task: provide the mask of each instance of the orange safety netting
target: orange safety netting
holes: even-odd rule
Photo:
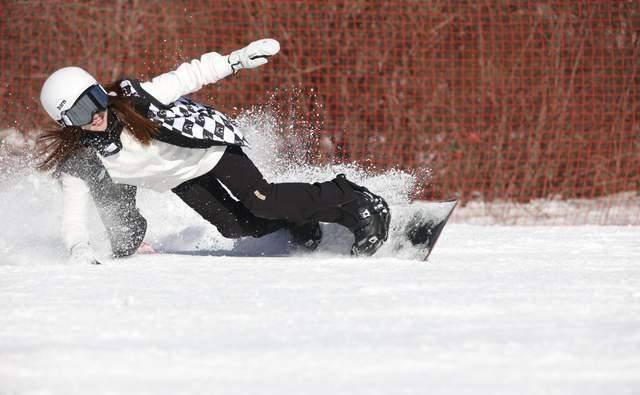
[[[261,37],[279,39],[283,49],[266,67],[238,75],[201,91],[197,96],[232,114],[264,101],[268,94],[292,107],[300,124],[314,127],[316,139],[310,161],[354,161],[378,170],[394,167],[415,171],[431,169],[431,181],[419,195],[425,199],[458,195],[464,200],[525,202],[539,198],[594,198],[632,191],[631,199],[640,189],[640,1],[583,0],[425,1],[313,1],[160,1],[122,0],[118,1],[26,1],[2,3],[3,22],[0,26],[0,128],[13,127],[26,132],[52,126],[38,102],[39,89],[47,75],[60,66],[80,65],[105,83],[125,75],[145,80],[209,51],[227,53]],[[609,199],[603,211],[623,202]],[[293,106],[290,88],[298,92]],[[640,223],[640,218],[630,218],[629,223]]]

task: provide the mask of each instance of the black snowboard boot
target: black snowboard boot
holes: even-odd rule
[[[292,224],[289,227],[289,231],[291,235],[291,239],[290,243],[293,250],[303,250],[312,251],[316,250],[322,239],[322,231],[318,222],[311,222],[300,226],[296,226]]]
[[[352,255],[362,255],[369,256],[374,254],[383,244],[388,238],[389,227],[391,218],[390,210],[385,200],[381,197],[371,192],[366,188],[358,185],[346,179],[345,174],[339,174],[336,179],[340,183],[346,183],[350,186],[354,193],[355,199],[341,206],[342,218],[338,223],[345,226],[353,232],[355,240],[351,250]]]

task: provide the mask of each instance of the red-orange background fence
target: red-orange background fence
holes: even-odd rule
[[[3,1],[0,31],[0,128],[15,127],[28,133],[52,125],[39,105],[38,92],[46,76],[60,66],[80,65],[105,82],[124,76],[147,79],[212,50],[225,54],[261,37],[274,37],[282,43],[282,50],[267,67],[245,72],[197,93],[197,97],[231,113],[265,102],[268,92],[283,102],[291,101],[291,88],[301,92],[295,97],[296,116],[303,125],[315,125],[316,136],[332,139],[332,152],[313,151],[311,160],[355,161],[379,170],[394,167],[410,170],[432,169],[433,179],[420,196],[439,198],[456,194],[465,199],[524,201],[539,198],[592,198],[640,189],[640,1],[575,0],[415,1],[406,0],[300,1],[221,0],[217,1]]]

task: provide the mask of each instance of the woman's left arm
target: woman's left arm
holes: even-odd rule
[[[142,88],[163,104],[168,105],[182,96],[192,93],[200,89],[205,85],[214,83],[244,68],[254,68],[267,63],[267,58],[276,54],[280,48],[278,41],[271,39],[263,39],[251,43],[246,47],[235,51],[225,56],[213,52],[202,55],[200,59],[195,59],[190,62],[181,64],[176,70],[158,76],[147,82],[141,84]]]

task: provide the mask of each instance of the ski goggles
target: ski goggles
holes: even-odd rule
[[[71,107],[61,113],[61,118],[59,121],[60,124],[68,126],[81,126],[91,123],[94,114],[103,111],[107,108],[108,100],[107,94],[103,87],[97,84],[86,89]]]

